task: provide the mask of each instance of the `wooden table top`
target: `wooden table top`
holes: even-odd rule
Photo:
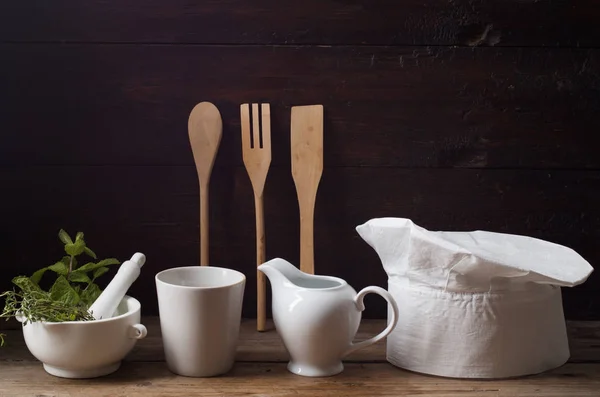
[[[507,380],[466,380],[442,378],[409,372],[393,366],[385,361],[385,342],[355,352],[346,359],[344,372],[336,376],[323,378],[306,378],[289,373],[285,368],[288,356],[275,330],[257,333],[254,320],[243,320],[236,364],[228,374],[212,378],[188,378],[175,375],[165,367],[158,317],[147,317],[142,320],[150,332],[145,339],[139,341],[117,372],[101,378],[78,380],[62,379],[47,374],[40,363],[28,352],[19,329],[2,331],[7,334],[7,345],[0,349],[0,397],[15,396],[144,396],[296,396],[434,396],[439,397],[476,396],[600,396],[600,322],[568,322],[571,356],[569,363],[557,369],[543,374]],[[364,339],[382,329],[385,323],[380,320],[363,320],[357,339]]]

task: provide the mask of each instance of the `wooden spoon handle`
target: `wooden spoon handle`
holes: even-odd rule
[[[200,188],[200,235],[201,239],[200,244],[200,266],[207,266],[209,263],[209,206],[208,199],[209,195],[208,190],[208,183],[201,183]]]
[[[255,195],[256,232],[256,258],[257,266],[265,262],[266,255],[264,222],[263,209],[263,195]],[[264,274],[257,270],[257,329],[260,331],[266,329],[266,279]]]

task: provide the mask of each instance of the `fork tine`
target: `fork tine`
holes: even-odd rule
[[[241,129],[242,141],[243,149],[250,148],[250,134],[251,136],[250,130],[251,127],[250,124],[249,104],[242,104],[240,107],[241,125]]]
[[[253,133],[253,141],[254,143],[253,148],[256,149],[260,148],[260,132],[261,134],[260,127],[259,112],[259,108],[257,103],[253,103],[252,106],[252,111]]]
[[[264,148],[270,151],[271,147],[271,135],[270,112],[270,104],[266,103],[261,104],[262,116],[262,130],[261,132],[262,136],[263,148]]]

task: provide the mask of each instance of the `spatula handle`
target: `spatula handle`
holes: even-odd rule
[[[208,184],[206,183],[201,185],[200,194],[200,266],[207,266],[209,263],[209,223]]]
[[[300,270],[309,274],[314,274],[314,209],[315,201],[311,202],[301,203],[300,208]]]
[[[255,195],[256,232],[256,255],[257,267],[265,262],[266,253],[265,240],[264,218],[263,207],[263,195]],[[258,331],[264,331],[266,328],[266,279],[264,274],[257,270],[257,327]]]

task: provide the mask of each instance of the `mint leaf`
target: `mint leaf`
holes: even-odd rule
[[[106,273],[109,269],[108,267],[101,267],[97,269],[96,269],[93,274],[94,279],[95,279],[101,276]]]
[[[41,279],[44,274],[48,269],[47,267],[38,270],[31,275],[30,278],[31,282],[32,282],[37,285],[38,285],[41,280]]]
[[[90,284],[88,287],[81,292],[81,301],[87,305],[88,307],[99,297],[102,292],[98,285],[94,283]]]
[[[99,265],[104,266],[116,265],[120,264],[120,261],[115,258],[106,258],[108,259],[104,259],[96,263]]]
[[[68,267],[65,263],[61,261],[62,262],[58,262],[53,265],[49,266],[47,269],[51,270],[60,275],[66,276],[68,273]]]
[[[69,281],[74,282],[79,282],[90,283],[91,281],[89,277],[83,272],[81,272],[79,270],[72,272],[69,276]]]
[[[57,301],[61,301],[69,305],[75,305],[80,302],[80,298],[77,293],[69,283],[66,278],[61,275],[57,279],[53,285],[50,290],[50,295],[51,299]]]
[[[65,245],[65,250],[67,254],[71,256],[75,256],[79,255],[84,252],[85,246],[85,242],[82,240],[76,240],[74,243]]]
[[[97,269],[98,268],[103,266],[97,266],[97,264],[92,262],[90,262],[83,265],[79,268],[76,270],[82,272],[86,272]]]
[[[61,228],[58,235],[60,240],[61,241],[65,244],[73,244],[73,242],[67,232],[62,229]]]
[[[18,276],[12,279],[12,283],[14,284],[22,290],[26,292],[37,291],[41,291],[40,287],[32,282],[29,277],[23,276]]]
[[[97,257],[95,253],[89,248],[86,246],[84,249],[84,251],[86,254],[94,259],[97,259]]]
[[[109,258],[100,261],[96,263],[91,262],[83,265],[79,268],[78,267],[78,271],[86,272],[98,269],[102,267],[119,264],[120,263],[117,259],[113,258]]]
[[[84,233],[82,232],[78,232],[76,235],[76,240],[75,240],[76,242],[82,240],[84,240]]]

